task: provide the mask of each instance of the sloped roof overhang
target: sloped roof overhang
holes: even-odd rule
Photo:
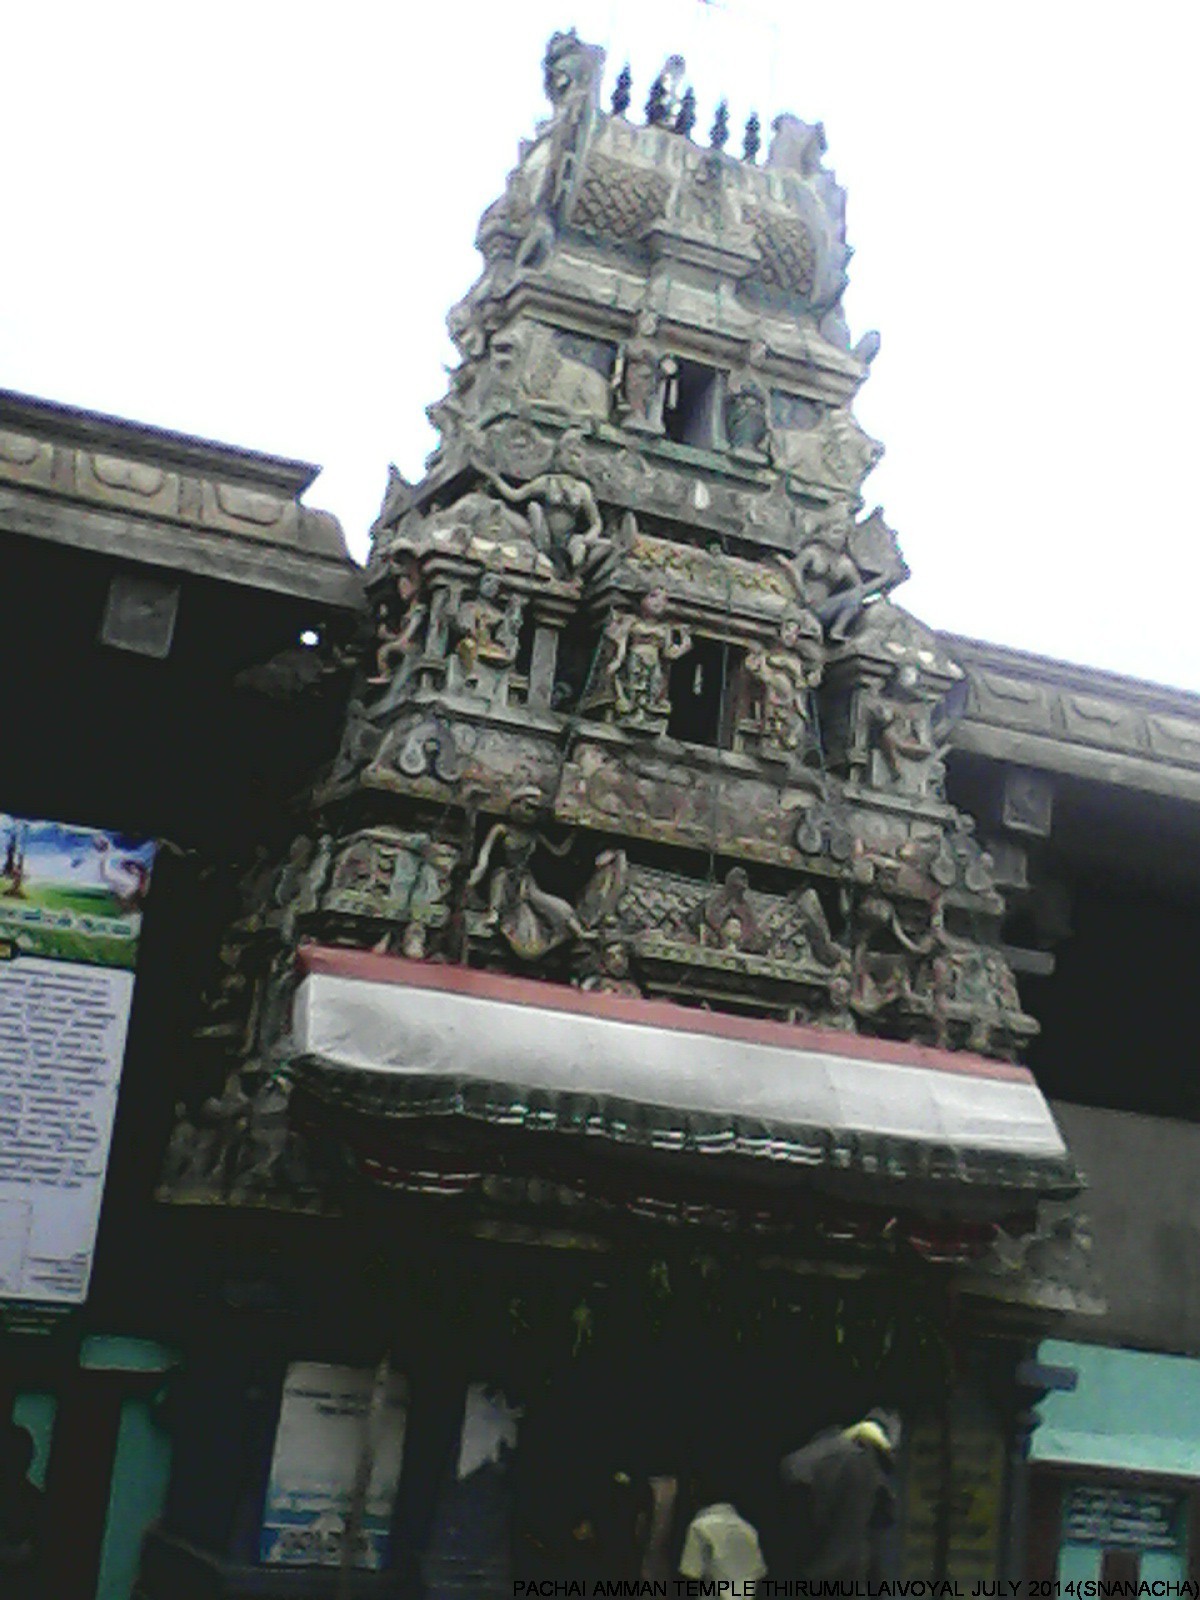
[[[297,1073],[322,1099],[375,1119],[434,1119],[575,1137],[585,1143],[697,1164],[745,1179],[794,1182],[806,1169],[816,1177],[854,1180],[848,1191],[888,1200],[892,1190],[955,1213],[998,1216],[1077,1189],[1078,1179],[1050,1109],[1026,1068],[973,1055],[576,989],[560,984],[311,944],[300,948],[291,1045]]]

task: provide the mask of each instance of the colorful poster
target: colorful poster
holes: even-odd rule
[[[0,812],[0,943],[10,955],[39,957],[134,970],[143,904],[149,887],[155,847],[152,842],[88,828],[17,818]]]
[[[263,1517],[259,1558],[266,1563],[315,1566],[339,1566],[356,1476],[366,1446],[372,1462],[354,1565],[378,1571],[387,1564],[390,1526],[402,1466],[407,1408],[407,1381],[393,1374],[377,1392],[374,1373],[320,1363],[293,1363],[287,1371]]]
[[[123,835],[0,814],[0,1298],[65,1306],[83,1303],[89,1283],[131,1005],[142,908],[153,864],[154,844]]]

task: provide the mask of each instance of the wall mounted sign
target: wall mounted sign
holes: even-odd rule
[[[83,1303],[88,1289],[132,999],[143,902],[148,890],[155,846],[148,841],[114,833],[0,814],[0,1300],[29,1301],[63,1307]]]
[[[387,1382],[372,1416],[374,1376],[370,1371],[306,1362],[288,1366],[262,1522],[259,1557],[264,1563],[313,1566],[339,1566],[358,1464],[368,1432],[372,1463],[354,1566],[378,1570],[387,1564],[391,1519],[402,1467],[408,1396],[406,1380],[395,1375]]]
[[[1181,1499],[1177,1494],[1096,1485],[1076,1484],[1071,1486],[1064,1505],[1063,1536],[1066,1540],[1107,1547],[1120,1546],[1136,1549],[1175,1549],[1179,1543]]]

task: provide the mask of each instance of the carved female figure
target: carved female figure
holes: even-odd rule
[[[535,830],[498,822],[489,831],[467,883],[470,890],[488,877],[486,927],[498,929],[514,953],[524,960],[537,960],[571,938],[586,939],[587,935],[571,905],[564,899],[540,889],[533,876],[531,862],[539,842],[556,854],[564,854],[569,844],[556,850]],[[500,864],[492,866],[492,856],[498,845],[501,853]]]
[[[660,357],[652,346],[631,346],[625,349],[615,379],[618,385],[617,402],[618,415],[628,424],[644,428],[656,428],[660,384],[663,374]]]
[[[489,480],[501,496],[513,506],[529,502],[529,520],[535,543],[553,558],[564,559],[572,570],[578,570],[590,556],[594,556],[607,546],[600,512],[591,487],[584,479],[566,473],[555,471],[541,474],[519,488],[512,488],[498,475],[487,473]]]
[[[803,629],[797,618],[786,618],[780,626],[779,649],[761,648],[747,652],[745,663],[746,672],[759,683],[761,690],[760,740],[763,753],[784,758],[801,748],[808,723],[808,692],[819,684],[823,665],[818,626],[810,615],[805,615],[812,628]]]
[[[610,612],[604,633],[609,652],[602,670],[604,685],[609,689],[617,720],[634,727],[648,727],[661,732],[671,711],[668,689],[668,664],[686,654],[692,647],[690,631],[682,625],[665,621],[669,595],[659,586],[643,597],[637,614]]]

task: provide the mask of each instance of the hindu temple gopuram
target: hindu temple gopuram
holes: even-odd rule
[[[812,1428],[880,1400],[899,1406],[912,1430],[908,1500],[896,1563],[919,1575],[994,1576],[999,1519],[975,1554],[944,1490],[953,1430],[994,1401],[980,1472],[1003,1475],[1023,1425],[1016,1368],[1036,1337],[1037,1305],[959,1295],[997,1239],[1013,1249],[1078,1182],[1056,1124],[1019,1055],[1035,1032],[1002,949],[1003,896],[972,819],[946,801],[944,756],[965,698],[965,674],[936,636],[893,598],[908,574],[896,535],[863,487],[881,452],[852,411],[880,341],[847,329],[845,204],[820,125],[779,115],[763,141],[753,118],[735,154],[723,105],[705,142],[677,59],[655,81],[643,120],[631,114],[628,74],[601,109],[602,52],[568,32],[550,39],[543,70],[549,109],[478,228],[482,275],[448,318],[459,361],[430,415],[441,437],[418,484],[391,470],[366,573],[371,622],[338,659],[356,675],[339,754],[303,797],[289,854],[258,861],[222,942],[159,1197],[236,1220],[289,1260],[287,1357],[384,1363],[409,1386],[408,1431],[393,1504],[359,1492],[347,1515],[357,1532],[391,1528],[363,1564],[421,1569],[430,1594],[508,1594],[510,1577],[565,1566],[593,1474],[682,1475],[701,1443],[721,1456],[747,1500]],[[446,1468],[465,1412],[510,1403],[490,1491]],[[220,1335],[176,1446],[189,1490],[224,1471],[195,1431],[218,1389]],[[175,1524],[234,1561],[234,1534],[187,1530],[186,1510]],[[261,1560],[301,1562],[277,1524]],[[147,1573],[183,1559],[162,1533]],[[378,1327],[369,1350],[348,1329]]]

